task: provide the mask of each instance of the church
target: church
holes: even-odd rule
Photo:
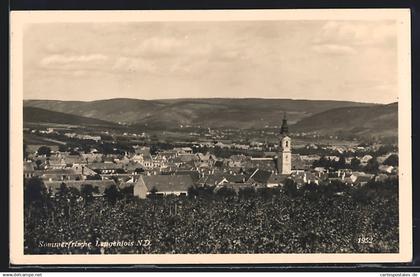
[[[278,152],[276,164],[277,164],[277,170],[278,174],[289,175],[292,173],[292,162],[291,143],[291,139],[288,134],[289,132],[287,122],[286,114],[285,114],[283,119],[281,128],[280,133],[279,149]]]
[[[270,152],[262,158],[250,157],[252,158],[244,163],[244,168],[258,169],[271,172],[276,175],[281,175],[286,176],[295,173],[299,172],[303,172],[307,167],[301,158],[299,154],[292,154],[292,140],[289,134],[289,130],[287,122],[286,114],[285,113],[280,130],[279,145],[277,153]]]

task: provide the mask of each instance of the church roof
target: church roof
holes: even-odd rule
[[[289,134],[288,133],[288,126],[287,122],[286,113],[284,113],[284,118],[283,116],[282,124],[280,132],[280,134],[285,135]]]

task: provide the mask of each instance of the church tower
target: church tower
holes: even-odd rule
[[[291,144],[291,139],[288,135],[288,127],[287,123],[286,114],[284,114],[284,116],[280,132],[280,137],[279,150],[277,164],[278,173],[281,174],[287,174],[287,175],[291,174],[292,163]]]

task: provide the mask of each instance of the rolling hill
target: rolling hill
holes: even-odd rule
[[[110,122],[93,118],[84,117],[70,114],[52,111],[40,108],[24,106],[23,113],[23,121],[26,123],[46,123],[63,124],[85,126],[93,126],[114,127],[118,126],[116,123]]]
[[[394,137],[398,136],[398,103],[391,103],[393,104],[359,107],[345,107],[328,110],[308,117],[301,120],[292,126],[293,131],[298,131],[308,132],[315,131],[324,134],[350,134],[360,136],[371,136]]]
[[[99,119],[116,123],[120,122],[140,127],[159,128],[178,128],[181,124],[186,125],[206,127],[245,128],[260,128],[266,126],[279,126],[284,112],[287,112],[289,121],[292,124],[312,115],[336,108],[349,107],[367,107],[373,104],[339,101],[304,100],[280,99],[263,99],[257,98],[235,99],[223,98],[201,99],[183,99],[149,100],[127,99],[114,99],[93,101],[89,102],[77,101],[35,100],[24,100],[24,107],[33,107],[80,116]]]
[[[253,128],[275,127],[280,125],[284,112],[286,112],[292,132],[316,132],[327,135],[345,135],[368,136],[397,137],[398,113],[398,107],[397,103],[385,105],[339,101],[299,100],[283,99],[183,99],[149,100],[125,99],[120,98],[87,102],[79,101],[33,100],[24,100],[24,122],[36,122],[100,126],[119,126],[119,122],[131,125],[133,128],[168,129],[176,129],[183,125],[217,128],[238,128],[242,129]]]

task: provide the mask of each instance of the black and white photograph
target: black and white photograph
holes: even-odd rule
[[[291,11],[218,11],[117,12],[58,12],[34,13],[16,12],[12,15],[12,89],[15,120],[11,193],[17,222],[14,249],[24,257],[48,257],[52,259],[79,257],[81,261],[96,257],[140,257],[144,256],[185,257],[219,257],[219,262],[229,261],[239,253],[245,262],[282,261],[283,256],[304,263],[306,254],[330,254],[344,261],[349,253],[361,262],[365,256],[382,261],[409,261],[411,252],[410,219],[402,218],[411,214],[411,189],[409,39],[409,11],[384,9],[373,16],[364,12],[311,10],[300,13]]]

